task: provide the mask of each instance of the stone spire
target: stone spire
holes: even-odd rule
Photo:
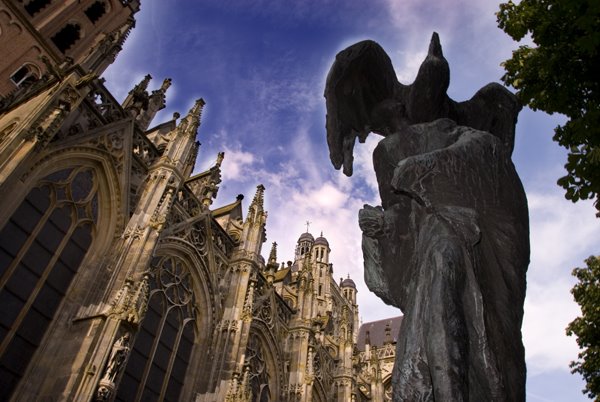
[[[219,152],[217,156],[216,165],[215,163],[215,168],[220,168],[222,163],[223,162],[225,153],[223,152]]]
[[[256,222],[260,215],[264,213],[264,192],[265,188],[263,184],[258,184],[256,192],[252,202],[249,207],[248,214],[245,222]]]
[[[216,198],[219,189],[219,185],[221,182],[221,171],[220,167],[224,158],[224,152],[219,152],[216,161],[215,165],[208,170],[208,175],[199,191],[198,192],[198,187],[192,185],[192,189],[200,199],[204,205],[209,206],[212,204],[212,200]]]
[[[278,270],[279,266],[277,262],[277,243],[273,241],[267,264],[265,268],[265,273],[268,284],[272,284],[274,280],[275,272]]]
[[[186,135],[189,135],[195,138],[198,129],[200,125],[202,110],[206,103],[201,97],[195,103],[188,113],[179,123],[178,128],[179,133]]]
[[[134,87],[130,93],[130,94],[139,91],[146,91],[148,87],[149,83],[152,78],[151,74],[147,74],[142,80],[142,81],[135,86]]]
[[[122,104],[123,109],[133,117],[135,118],[140,115],[140,113],[148,108],[149,102],[149,95],[147,91],[148,85],[152,77],[150,74],[147,74],[139,83],[134,86],[125,99]]]
[[[261,184],[257,186],[256,193],[249,207],[247,215],[243,225],[242,241],[244,250],[252,255],[259,256],[261,252],[262,244],[266,239],[266,231],[265,229],[267,214],[264,208],[264,193],[265,187]]]
[[[278,265],[277,262],[277,243],[275,242],[273,242],[269,257],[268,263],[271,264]]]
[[[159,89],[152,91],[152,93],[149,97],[147,107],[137,116],[136,121],[138,127],[144,131],[147,130],[158,111],[164,109],[166,105],[166,91],[171,86],[172,78],[165,78]]]

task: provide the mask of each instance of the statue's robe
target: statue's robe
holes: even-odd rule
[[[393,381],[394,401],[525,401],[525,375],[524,350],[521,338],[526,271],[529,261],[529,236],[527,204],[523,188],[510,157],[512,151],[495,135],[456,124],[448,119],[440,119],[433,122],[408,126],[385,138],[378,144],[373,157],[383,208],[366,206],[360,213],[367,286],[385,301],[400,308],[405,314],[398,341]]]

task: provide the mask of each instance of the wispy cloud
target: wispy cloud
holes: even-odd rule
[[[554,275],[571,271],[573,267],[581,264],[587,256],[586,251],[597,247],[597,241],[600,237],[600,226],[598,221],[593,218],[593,208],[590,202],[580,202],[574,205],[564,199],[559,188],[555,186],[550,193],[532,193],[528,194],[531,224],[531,269],[529,273],[530,279],[542,282],[553,281]]]
[[[578,306],[572,299],[569,291],[572,286],[572,282],[560,278],[543,285],[534,282],[529,284],[527,298],[525,304],[525,315],[523,327],[523,334],[526,351],[526,358],[531,375],[550,370],[569,370],[569,362],[577,358],[578,349],[575,339],[565,336],[565,328],[580,312]]]
[[[227,147],[224,147],[225,157],[222,166],[222,180],[227,181],[231,180],[234,181],[238,181],[246,178],[245,175],[246,171],[255,161],[255,156],[248,152],[241,150],[241,148],[234,149]]]
[[[570,276],[572,268],[583,265],[583,261],[597,245],[597,241],[600,237],[600,226],[593,216],[593,206],[588,202],[573,204],[566,201],[557,187],[552,187],[547,192],[532,192],[528,194],[531,232],[531,262],[528,273],[528,285],[523,330],[528,366],[533,374],[548,370],[559,369],[567,371],[569,362],[577,358],[578,349],[574,338],[566,337],[565,326],[581,313],[569,292],[576,280]]]

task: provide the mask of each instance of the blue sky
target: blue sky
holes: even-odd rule
[[[467,99],[489,81],[499,81],[502,74],[501,62],[508,58],[517,44],[495,26],[496,2],[469,0],[386,0],[220,1],[166,0],[152,2],[144,1],[134,29],[116,63],[104,74],[108,85],[119,100],[148,72],[155,78],[149,88],[157,88],[166,76],[174,80],[167,94],[167,108],[157,116],[156,124],[169,119],[173,112],[186,113],[197,97],[207,100],[198,139],[202,143],[195,172],[211,167],[219,151],[225,151],[222,185],[215,206],[231,203],[240,192],[250,200],[258,183],[266,185],[266,206],[268,210],[267,241],[262,254],[268,254],[271,242],[277,240],[280,261],[292,260],[294,245],[299,235],[306,230],[305,221],[311,221],[310,231],[317,236],[322,231],[331,244],[335,276],[350,276],[357,282],[360,312],[364,322],[399,314],[398,310],[385,305],[364,287],[357,213],[364,203],[379,204],[370,155],[379,138],[373,135],[355,149],[354,175],[349,179],[333,168],[329,161],[325,137],[325,112],[323,92],[326,75],[338,51],[362,39],[374,39],[389,53],[401,83],[411,83],[424,56],[433,30],[438,32],[451,69],[450,96],[458,101]],[[520,114],[513,158],[529,199],[532,250],[523,330],[528,366],[528,401],[584,401],[582,379],[569,373],[568,363],[577,357],[576,340],[566,337],[564,328],[580,312],[569,292],[574,282],[569,272],[597,251],[600,226],[590,202],[573,204],[565,200],[555,181],[564,173],[565,151],[551,141],[552,130],[563,118],[525,109]]]

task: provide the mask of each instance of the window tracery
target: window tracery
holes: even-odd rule
[[[0,232],[0,380],[0,395],[10,395],[18,384],[54,317],[93,240],[94,230],[98,217],[97,181],[93,169],[86,167],[61,170],[45,177],[27,195]]]
[[[187,265],[180,257],[172,256],[157,257],[152,265],[157,267],[152,274],[151,287],[148,310],[137,335],[117,393],[116,401],[178,401],[182,389],[194,342],[196,314],[191,274]]]
[[[259,337],[255,334],[251,334],[247,345],[245,357],[246,357],[246,361],[250,368],[249,377],[249,382],[252,393],[252,402],[267,402],[271,401],[271,392],[269,386],[269,382],[270,376],[262,344]]]

